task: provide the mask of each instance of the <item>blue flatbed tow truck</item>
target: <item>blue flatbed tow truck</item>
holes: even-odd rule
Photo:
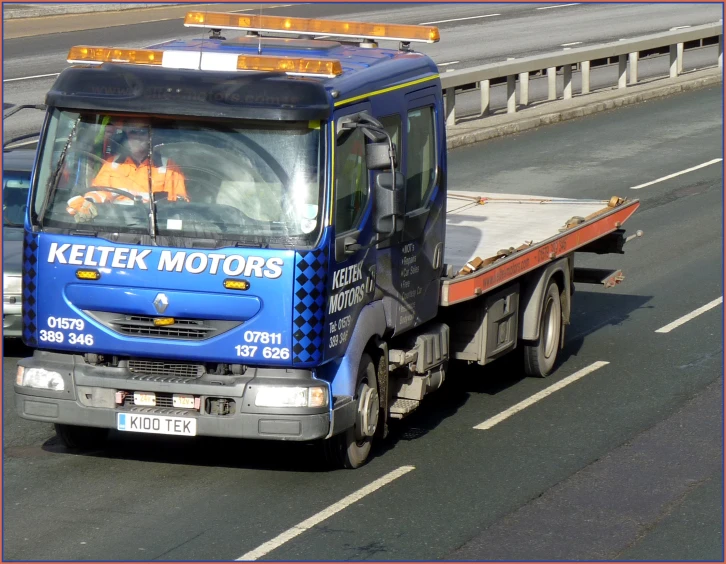
[[[35,353],[19,362],[15,386],[16,408],[22,418],[53,423],[68,448],[94,448],[112,431],[318,442],[333,465],[356,469],[367,461],[373,440],[386,435],[388,422],[414,412],[426,395],[440,387],[457,362],[485,364],[515,350],[522,352],[525,372],[543,378],[553,370],[569,319],[575,282],[615,284],[623,280],[620,271],[575,268],[575,252],[620,253],[627,239],[621,226],[638,208],[638,200],[575,200],[486,193],[483,186],[454,191],[447,183],[445,109],[437,67],[429,57],[414,51],[411,43],[439,41],[437,28],[190,11],[184,25],[210,30],[210,38],[167,42],[144,49],[80,46],[70,49],[69,62],[48,93],[25,222],[23,280],[23,340]],[[146,169],[130,166],[128,152],[140,134],[148,147]],[[142,186],[141,193],[116,182],[120,179]],[[378,41],[399,41],[398,48],[380,48]]]

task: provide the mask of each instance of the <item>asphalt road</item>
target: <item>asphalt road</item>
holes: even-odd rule
[[[561,365],[549,379],[524,378],[511,358],[478,370],[461,368],[415,414],[394,427],[369,464],[356,471],[320,472],[311,448],[302,445],[202,439],[173,441],[114,435],[107,449],[87,455],[68,454],[58,443],[49,425],[20,421],[14,413],[12,385],[19,350],[4,358],[4,558],[26,560],[233,560],[261,547],[260,560],[723,560],[723,307],[719,305],[664,334],[655,331],[723,295],[723,162],[705,166],[637,190],[632,188],[722,157],[722,91],[715,87],[572,121],[454,151],[449,154],[449,186],[488,191],[605,199],[615,195],[641,198],[642,206],[625,227],[644,230],[645,236],[627,245],[625,256],[583,256],[580,265],[623,268],[627,281],[612,290],[578,285]],[[609,363],[486,430],[472,428],[599,360]],[[401,475],[354,503],[331,506],[397,469]],[[282,541],[278,536],[303,523]]]
[[[443,72],[566,48],[575,45],[579,47],[669,30],[677,26],[690,26],[713,22],[722,18],[722,6],[713,4],[590,4],[554,2],[550,4],[308,4],[266,9],[263,13],[305,17],[344,18],[359,21],[377,21],[408,24],[432,23],[441,29],[441,42],[431,45],[418,45],[414,48],[430,55]],[[200,30],[184,28],[179,18],[165,19],[165,11],[139,12],[139,23],[115,26],[116,14],[92,14],[94,22],[102,21],[111,27],[3,40],[3,104],[41,103],[57,74],[65,67],[68,50],[73,45],[110,45],[122,47],[143,47],[171,39],[200,37]],[[3,134],[7,138],[39,130],[42,121],[41,113],[21,112],[3,123]],[[68,29],[82,29],[89,16],[69,15],[63,20],[79,22],[74,26],[67,23]],[[599,72],[593,72],[593,88],[599,87]],[[498,91],[493,94],[493,104],[500,104]],[[641,75],[645,78],[649,66],[642,64]],[[532,98],[538,96],[537,85],[532,85]],[[176,7],[167,9],[170,13],[179,11]],[[396,45],[382,41],[383,46]]]

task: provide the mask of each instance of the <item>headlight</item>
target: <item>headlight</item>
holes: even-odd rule
[[[327,389],[323,387],[314,387],[310,388],[302,387],[276,386],[259,386],[255,402],[256,407],[322,407],[327,405]]]
[[[59,373],[39,368],[30,368],[26,370],[24,367],[18,367],[16,377],[16,383],[19,385],[33,388],[46,389],[57,391],[64,391],[64,381],[62,377]]]
[[[22,278],[18,276],[3,275],[3,294],[22,294]]]

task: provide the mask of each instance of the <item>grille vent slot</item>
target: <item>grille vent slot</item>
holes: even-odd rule
[[[153,323],[154,318],[150,317],[134,315],[125,315],[109,321],[109,325],[118,332],[128,335],[136,336],[160,337],[181,339],[200,340],[207,338],[214,332],[214,328],[205,325],[204,320],[180,319],[176,319],[174,324],[166,326],[157,327]]]
[[[151,376],[158,376],[182,378],[197,378],[201,376],[205,373],[205,369],[203,365],[199,365],[184,363],[176,363],[160,361],[132,359],[128,361],[128,367],[131,372],[142,375]]]

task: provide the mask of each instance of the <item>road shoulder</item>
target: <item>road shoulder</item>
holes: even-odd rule
[[[255,10],[263,5],[257,4],[230,3],[218,4],[177,4],[163,5],[139,4],[135,6],[147,6],[133,9],[94,11],[89,10],[85,13],[71,13],[44,15],[42,11],[26,11],[25,14],[39,14],[33,17],[19,17],[7,19],[8,7],[4,6],[3,41],[20,38],[81,31],[175,19],[183,19],[188,11],[204,9],[211,11],[246,11]],[[264,5],[268,9],[275,5]]]

